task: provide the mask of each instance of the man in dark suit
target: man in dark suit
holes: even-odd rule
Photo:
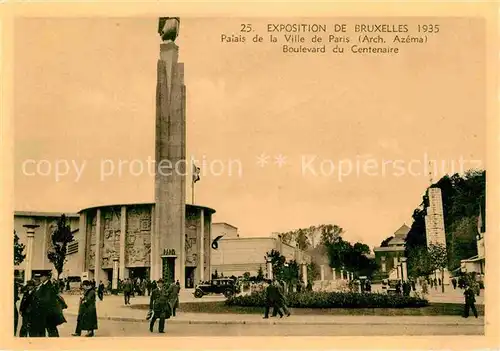
[[[152,292],[150,302],[150,311],[152,311],[152,315],[150,323],[150,332],[153,332],[155,322],[159,318],[159,324],[158,329],[159,333],[164,333],[165,323],[166,319],[170,318],[171,312],[171,307],[169,299],[171,295],[171,289],[167,289],[164,285],[163,280],[159,279],[157,283],[157,288]]]
[[[469,310],[471,309],[475,317],[478,318],[478,314],[475,305],[475,295],[470,285],[467,285],[464,292],[465,302],[464,309],[464,313],[463,317],[468,319],[469,314]]]
[[[97,294],[98,296],[101,301],[103,300],[104,292],[104,285],[102,281],[101,280],[98,287]]]
[[[273,311],[278,311],[276,312],[280,314],[280,317],[283,317],[283,312],[282,312],[280,307],[279,306],[279,291],[276,284],[272,283],[274,282],[270,280],[268,280],[268,284],[269,284],[266,289],[266,303],[264,319],[268,319],[269,317],[269,312],[271,307],[273,307]]]
[[[123,285],[124,299],[125,305],[129,305],[130,303],[130,297],[132,293],[133,287],[131,282],[129,278],[127,278],[124,283]]]
[[[33,280],[29,280],[24,288],[23,295],[22,299],[20,304],[19,311],[22,317],[22,321],[21,328],[19,334],[20,337],[24,337],[33,336],[31,330],[33,315],[34,304],[33,303],[34,295],[34,291],[37,289]]]
[[[50,280],[50,272],[47,272],[40,275],[40,283],[34,293],[33,299],[34,309],[32,327],[33,336],[44,337],[46,332],[49,337],[60,337],[56,327],[66,322],[62,311],[61,300],[59,299],[58,288],[53,286],[52,282]]]
[[[171,285],[170,290],[171,292],[169,298],[172,312],[172,316],[176,317],[176,310],[179,306],[179,300],[180,284],[178,280],[176,283]]]

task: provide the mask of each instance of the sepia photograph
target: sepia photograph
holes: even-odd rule
[[[484,17],[340,17],[185,17],[167,10],[162,16],[130,17],[20,17],[13,20],[13,215],[13,242],[14,338],[28,346],[30,338],[177,337],[388,336],[485,336],[485,292],[491,285],[486,268],[487,217],[486,176],[487,144],[487,40]]]

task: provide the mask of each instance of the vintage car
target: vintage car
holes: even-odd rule
[[[228,278],[219,278],[204,282],[197,285],[193,294],[196,298],[200,298],[205,295],[214,294],[222,294],[226,297],[230,297],[234,294],[239,293],[239,284],[234,279]]]

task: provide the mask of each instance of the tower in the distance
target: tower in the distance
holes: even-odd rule
[[[427,244],[428,248],[431,244],[440,244],[446,246],[446,242],[444,220],[444,216],[442,198],[442,193],[440,188],[434,187],[429,189],[428,194],[429,202],[429,206],[427,209],[427,214],[425,218]]]
[[[151,278],[155,280],[162,278],[172,282],[176,280],[184,282],[185,266],[184,242],[185,234],[185,169],[186,149],[185,145],[186,133],[184,69],[184,64],[178,62],[179,47],[174,43],[178,35],[180,21],[178,17],[161,17],[159,21],[158,32],[162,40],[160,47],[160,56],[157,65],[156,111],[155,166],[155,208],[153,237],[151,243]]]

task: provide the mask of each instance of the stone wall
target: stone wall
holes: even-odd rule
[[[151,206],[142,205],[140,206],[127,206],[127,213],[126,239],[125,244],[125,265],[128,267],[150,267],[151,237]]]

